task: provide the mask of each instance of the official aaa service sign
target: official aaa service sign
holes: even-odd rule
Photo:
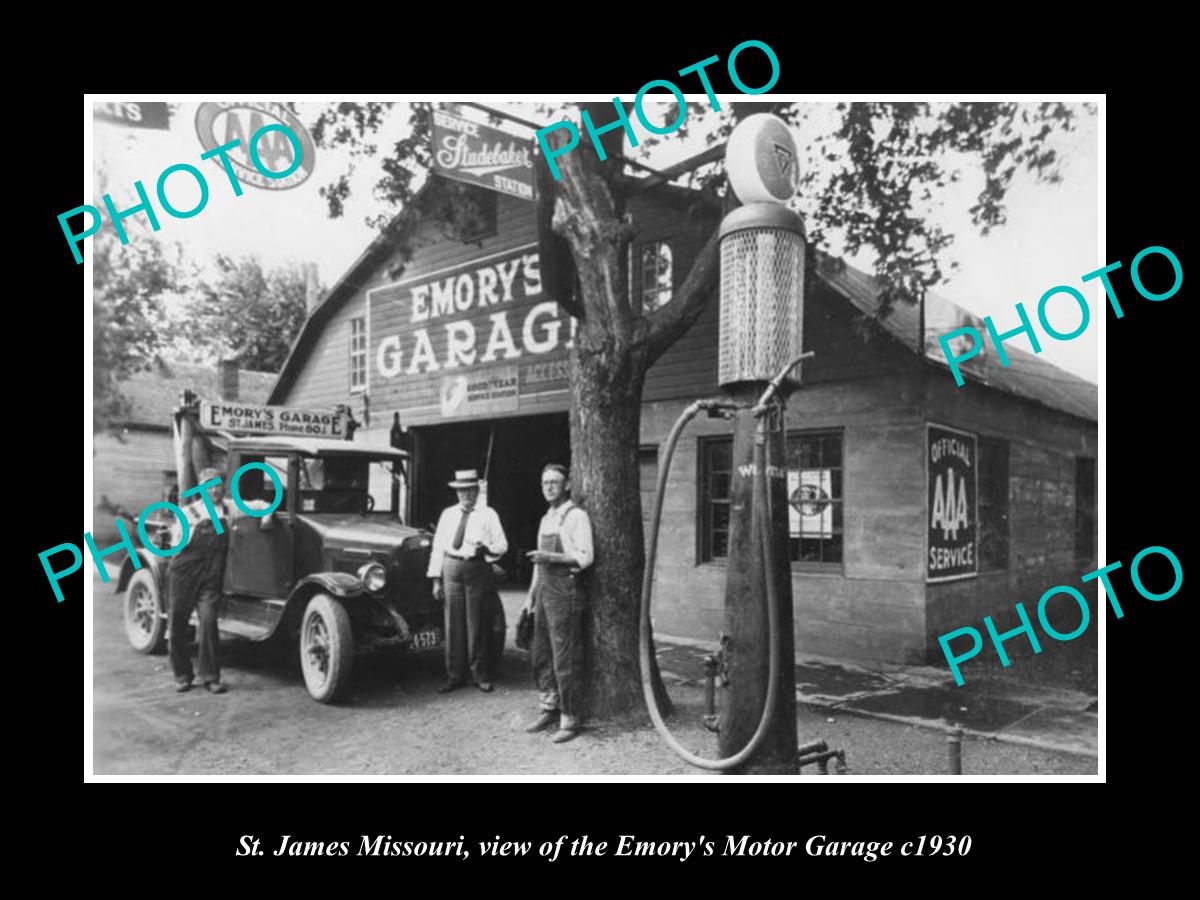
[[[931,582],[975,575],[978,570],[977,529],[977,440],[974,434],[930,424],[927,429],[927,494],[928,538],[927,580]]]
[[[308,179],[315,165],[315,146],[310,135],[295,114],[282,103],[244,101],[240,102],[201,103],[196,116],[196,129],[200,142],[207,152],[235,141],[239,142],[225,156],[236,170],[238,180],[262,189],[281,190],[296,187]],[[221,155],[212,159],[218,165],[224,165]],[[273,177],[262,174],[264,170],[280,174]]]

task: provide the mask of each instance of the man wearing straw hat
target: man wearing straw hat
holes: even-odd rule
[[[487,671],[488,634],[484,614],[492,583],[491,563],[499,559],[508,550],[508,543],[497,513],[489,507],[476,505],[481,482],[476,470],[457,470],[449,486],[457,492],[459,502],[443,511],[437,524],[427,574],[433,581],[433,595],[444,604],[446,681],[438,690],[444,694],[467,684],[469,674],[480,691],[492,692],[491,673]]]

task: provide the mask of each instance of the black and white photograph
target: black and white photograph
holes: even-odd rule
[[[1114,611],[1103,555],[1102,329],[1121,309],[1170,296],[1181,249],[1154,245],[1110,272],[1103,237],[1103,96],[804,96],[771,92],[774,53],[748,41],[716,92],[694,71],[612,98],[554,95],[301,95],[297,98],[89,95],[90,196],[60,218],[63,254],[89,282],[88,536],[42,557],[47,603],[80,580],[87,608],[90,780],[482,778],[1100,779],[1104,617]],[[1175,556],[1163,546],[1112,574],[1125,604],[1169,595]]]

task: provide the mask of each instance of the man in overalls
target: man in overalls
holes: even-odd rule
[[[217,657],[219,642],[217,623],[217,605],[220,597],[225,564],[231,504],[224,497],[224,488],[219,470],[208,468],[199,474],[199,484],[217,480],[208,490],[224,532],[217,534],[211,517],[200,495],[194,495],[183,508],[189,528],[188,540],[182,550],[171,558],[168,568],[169,601],[170,605],[168,616],[169,654],[178,693],[190,690],[195,675],[188,650],[187,631],[193,609],[198,615],[199,678],[212,694],[226,693],[227,689],[221,682]],[[173,541],[178,544],[182,529],[178,528]]]
[[[534,678],[539,690],[540,717],[525,729],[532,734],[559,722],[553,740],[557,744],[576,738],[581,725],[582,669],[580,629],[582,596],[576,585],[576,576],[592,564],[595,555],[589,516],[568,498],[570,487],[567,469],[557,463],[545,466],[542,475],[543,494],[550,506],[539,526],[538,549],[527,554],[535,568],[526,607],[534,612],[535,624],[531,653]]]

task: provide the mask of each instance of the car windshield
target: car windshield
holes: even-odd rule
[[[391,511],[391,461],[358,456],[339,457],[335,456],[311,457],[300,456],[298,472],[302,512],[345,512],[354,513]]]

